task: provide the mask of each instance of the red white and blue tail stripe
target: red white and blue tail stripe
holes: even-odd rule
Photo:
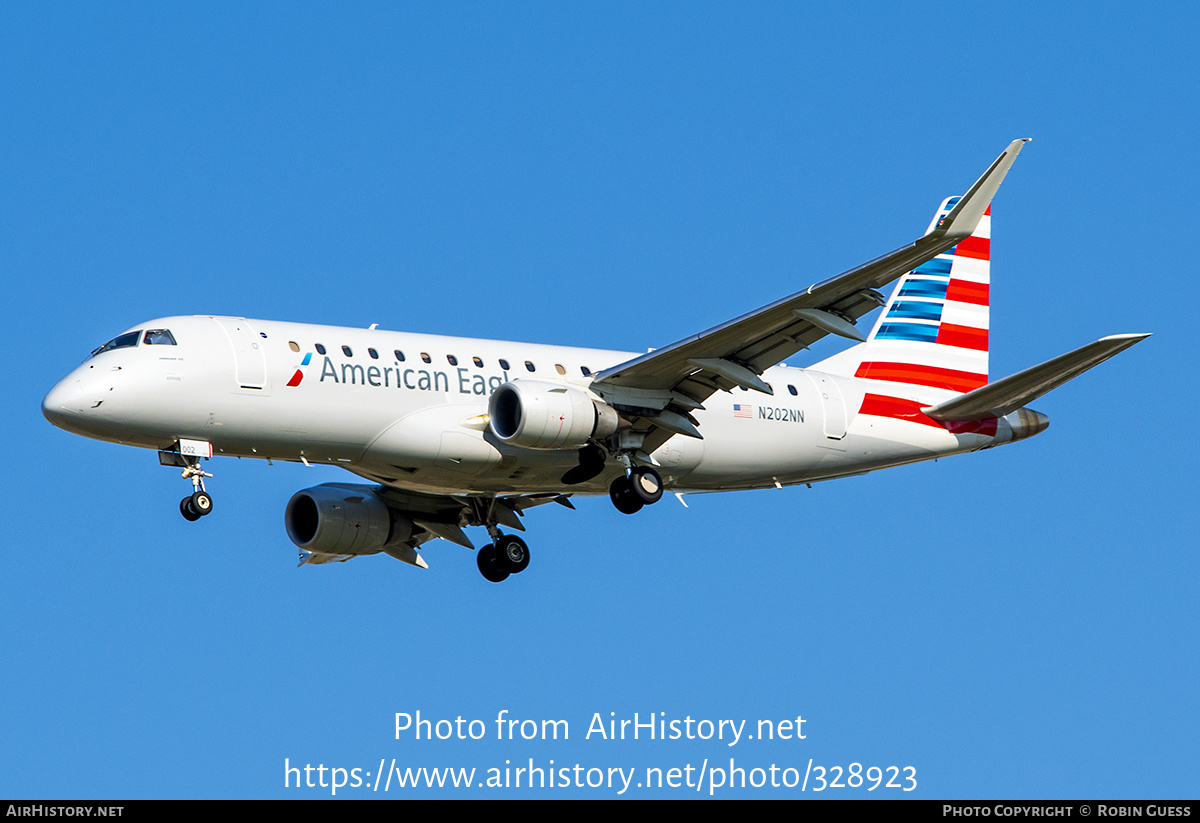
[[[855,348],[860,360],[853,374],[857,377],[963,393],[985,385],[988,380],[988,351],[991,211],[990,205],[972,235],[947,252],[936,257],[901,278],[866,343]],[[961,198],[951,197],[942,204],[929,227],[931,232]]]

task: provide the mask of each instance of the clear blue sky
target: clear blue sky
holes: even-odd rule
[[[408,766],[561,768],[728,766],[915,766],[919,797],[1196,797],[1199,787],[1195,434],[1169,422],[1195,408],[1196,14],[1188,3],[1138,10],[1118,4],[689,4],[354,4],[109,5],[8,3],[0,13],[0,249],[8,357],[2,467],[5,563],[0,588],[0,795],[36,797],[322,797],[329,789],[284,790],[284,761],[376,772],[381,759]],[[1045,435],[1010,447],[813,487],[671,500],[627,518],[602,498],[530,513],[531,570],[497,587],[480,579],[472,552],[440,541],[426,547],[427,573],[379,556],[331,568],[298,568],[281,520],[288,496],[307,485],[353,478],[329,470],[216,459],[213,516],[189,525],[177,513],[186,484],[149,453],[67,435],[40,417],[40,397],[93,348],[138,321],[169,314],[212,313],[636,350],[667,343],[825,278],[915,238],[942,197],[962,192],[1012,138],[1032,136],[994,204],[991,371],[1006,375],[1109,333],[1154,331],[1155,337],[1034,404],[1053,421]],[[717,720],[805,718],[805,740],[607,742],[584,738],[593,713]],[[394,740],[395,712],[487,721],[484,741]],[[567,719],[570,741],[495,741],[498,711],[518,719]],[[553,789],[533,795],[610,797],[614,789]],[[691,789],[632,789],[626,796],[697,796]],[[441,796],[512,797],[523,792],[471,788]]]

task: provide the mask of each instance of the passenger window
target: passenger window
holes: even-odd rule
[[[378,352],[373,348],[369,348],[368,351],[369,356],[373,359],[379,359]]]
[[[402,351],[398,350],[394,350],[394,356],[398,362],[405,362],[405,356]]]
[[[482,368],[484,364],[483,363],[482,359],[476,356],[472,358],[473,362],[476,367]]]
[[[146,331],[143,339],[143,343],[149,345],[176,345],[176,341],[170,331],[165,329],[159,329]]]
[[[455,356],[447,354],[447,359],[448,363],[452,366],[457,366],[457,360]]]
[[[534,372],[535,368],[534,364],[530,361],[525,361],[525,366],[529,372]]]
[[[427,364],[431,363],[431,358],[429,354],[423,351],[420,356],[423,362],[427,363]]]
[[[555,364],[555,369],[559,375],[566,375],[566,369],[560,364]]]
[[[509,362],[505,359],[501,358],[498,362],[502,369],[502,370],[506,371],[510,370]]]
[[[344,345],[341,347],[343,354],[347,357],[352,357],[352,349],[348,346]]]
[[[318,354],[325,355],[327,350],[323,344],[318,343],[314,345]]]
[[[299,353],[300,349],[299,345],[293,341],[289,341],[289,348],[294,352]]]
[[[798,394],[797,390],[794,385],[789,384],[788,387],[789,393],[794,396]]]

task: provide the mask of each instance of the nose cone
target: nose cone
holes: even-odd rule
[[[42,411],[47,420],[55,426],[74,433],[86,433],[83,428],[83,420],[88,411],[99,406],[102,402],[95,391],[86,382],[73,374],[56,385],[46,396],[42,402]]]

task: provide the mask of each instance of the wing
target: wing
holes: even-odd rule
[[[491,517],[500,525],[521,531],[526,530],[520,518],[525,509],[552,502],[574,509],[567,495],[557,494],[514,495],[490,498],[459,495],[442,495],[412,491],[390,484],[384,484],[373,491],[396,509],[411,518],[424,532],[415,536],[419,544],[437,536],[468,548],[476,548],[462,530],[462,526],[480,526]]]
[[[416,549],[423,543],[440,538],[474,550],[474,546],[463,530],[463,526],[479,526],[492,522],[520,531],[526,530],[520,519],[526,509],[552,502],[574,509],[568,495],[555,493],[490,497],[458,495],[444,495],[412,491],[388,483],[372,486],[337,483],[322,484],[352,494],[370,494],[379,497],[394,512],[410,519],[414,527],[411,535],[382,546],[383,552],[401,561],[423,568],[429,568]],[[320,554],[301,548],[299,552],[300,565],[344,562],[354,558],[357,554]],[[374,480],[379,479],[364,473],[363,477]]]
[[[644,448],[651,451],[675,433],[700,438],[696,420],[690,414],[718,389],[727,391],[739,386],[771,394],[771,389],[758,375],[830,333],[861,341],[865,338],[853,323],[887,301],[877,290],[970,236],[1027,139],[1013,141],[937,226],[918,240],[857,267],[725,323],[600,372],[591,388],[620,410],[653,426]]]

